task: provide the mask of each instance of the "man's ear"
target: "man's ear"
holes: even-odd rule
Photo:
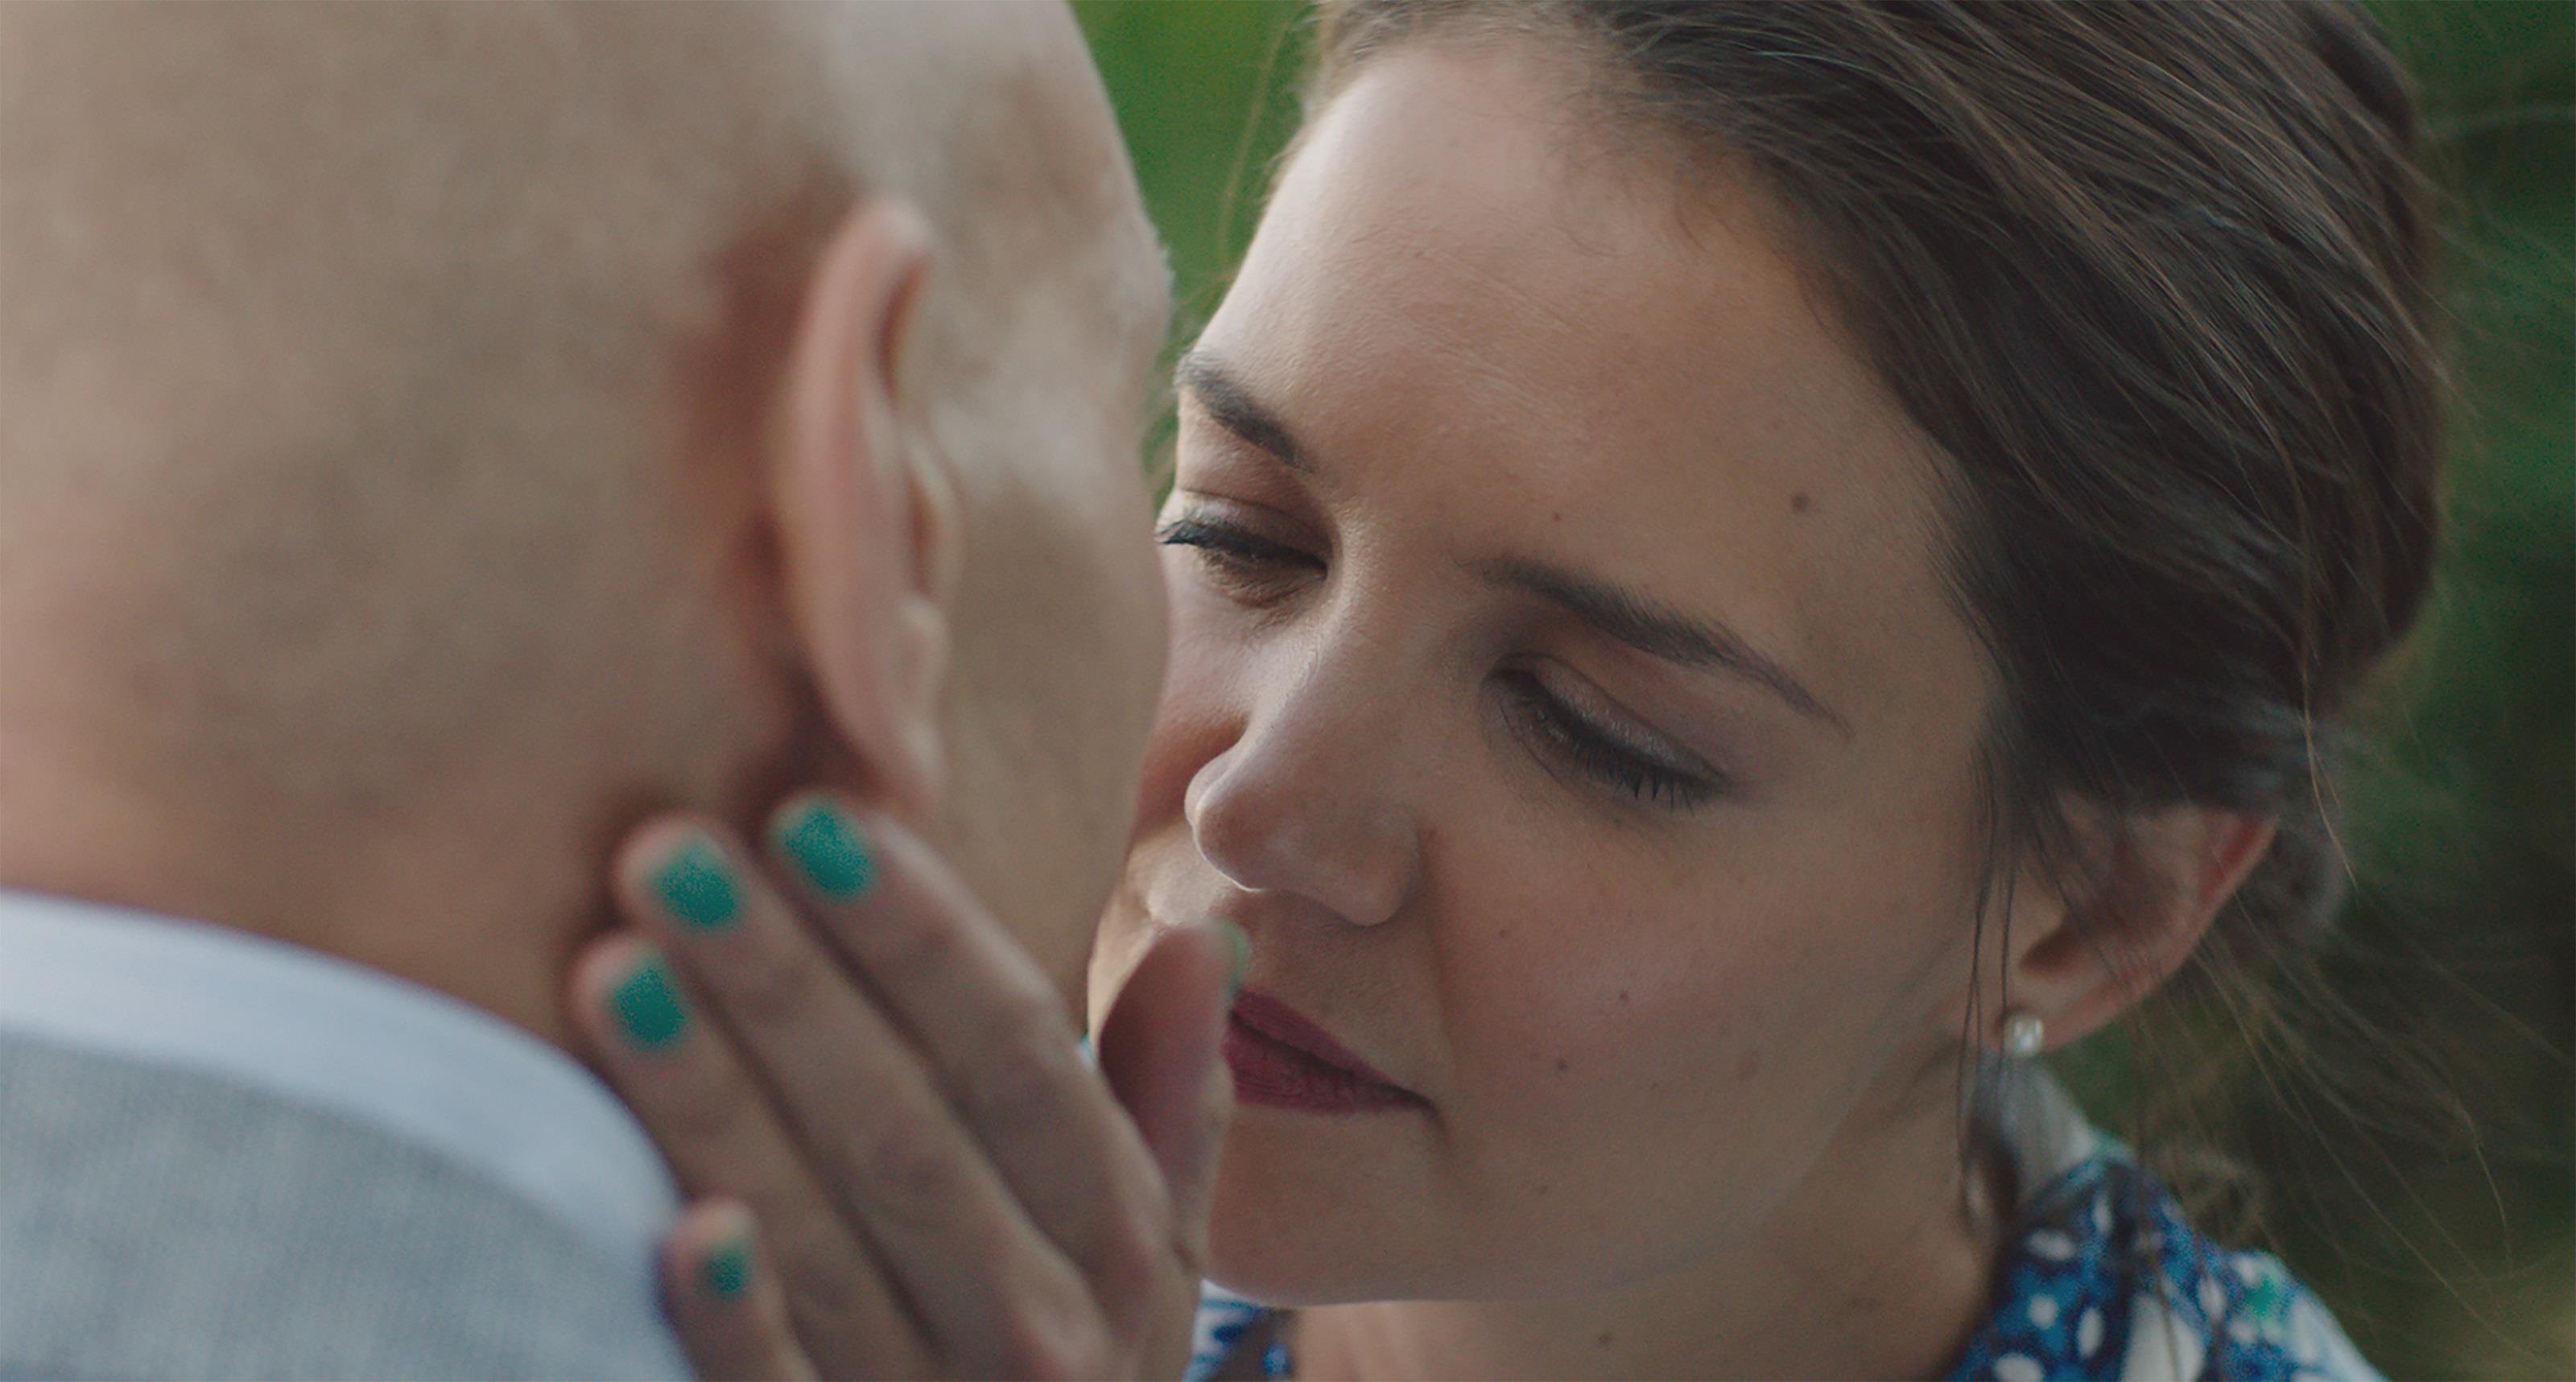
[[[935,712],[949,644],[945,603],[954,527],[947,483],[929,446],[908,432],[898,407],[898,378],[912,328],[912,309],[929,263],[930,235],[924,219],[906,203],[878,199],[858,206],[832,235],[806,286],[784,379],[771,493],[790,627],[830,721],[870,775],[868,790],[896,811],[925,816],[937,802],[944,766]]]
[[[2199,945],[2220,909],[2270,848],[2277,824],[2267,816],[2185,804],[2132,819],[2124,838],[2104,844],[2108,854],[2091,895],[2071,906],[2052,902],[2050,922],[2012,939],[2005,990],[2008,1010],[1991,1014],[1984,1040],[2000,1045],[2000,1024],[2010,1011],[2041,1018],[2047,1046],[2053,1048],[2092,1033],[2148,995],[2177,971]]]

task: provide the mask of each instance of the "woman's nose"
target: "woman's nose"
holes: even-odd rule
[[[1419,859],[1418,814],[1408,803],[1400,698],[1328,664],[1311,667],[1296,682],[1256,701],[1237,740],[1202,765],[1185,790],[1184,811],[1199,851],[1212,866],[1248,892],[1294,895],[1351,924],[1373,925],[1395,915],[1412,889]]]

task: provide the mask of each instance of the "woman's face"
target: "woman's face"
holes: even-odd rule
[[[1956,1131],[1943,1052],[1955,1050],[1970,967],[1972,760],[1990,676],[1940,583],[1933,459],[1802,282],[1759,201],[1725,170],[1701,168],[1690,192],[1640,150],[1616,157],[1567,115],[1577,81],[1536,45],[1509,42],[1384,53],[1321,115],[1276,192],[1237,283],[1185,364],[1177,484],[1162,519],[1176,639],[1128,865],[1094,970],[1095,995],[1111,991],[1157,926],[1217,915],[1246,929],[1254,952],[1229,1051],[1240,1095],[1212,1225],[1215,1277],[1274,1301],[1491,1296],[1616,1285],[1697,1258],[1784,1238],[1826,1243],[1948,1156]],[[1346,1052],[1319,1063],[1285,1007]]]

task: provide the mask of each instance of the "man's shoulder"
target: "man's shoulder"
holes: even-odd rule
[[[0,1030],[0,1374],[183,1377],[318,1375],[682,1376],[686,1368],[632,1264],[615,1261],[594,1241],[473,1165],[349,1115],[205,1070],[162,1064]]]

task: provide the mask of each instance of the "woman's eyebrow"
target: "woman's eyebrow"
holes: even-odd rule
[[[1688,667],[1727,673],[1755,683],[1773,692],[1799,713],[1835,728],[1846,742],[1854,735],[1847,720],[1820,700],[1781,663],[1763,653],[1722,622],[1694,618],[1638,592],[1541,562],[1507,558],[1476,563],[1469,569],[1489,584],[1535,596],[1563,609],[1601,634],[1656,658]]]
[[[1604,635],[1654,657],[1687,667],[1731,674],[1768,689],[1801,714],[1833,727],[1846,741],[1854,735],[1847,720],[1811,692],[1788,669],[1721,622],[1694,618],[1636,591],[1541,562],[1522,559],[1500,559],[1474,564],[1473,571],[1489,584],[1533,595],[1561,608]],[[1199,405],[1220,426],[1295,472],[1313,473],[1313,461],[1284,422],[1254,395],[1218,357],[1195,346],[1183,354],[1175,368],[1174,389]]]
[[[1198,403],[1216,423],[1245,442],[1268,453],[1290,470],[1312,474],[1313,462],[1293,434],[1270,408],[1258,401],[1226,365],[1207,351],[1194,347],[1182,355],[1175,368],[1174,387],[1181,394]]]

